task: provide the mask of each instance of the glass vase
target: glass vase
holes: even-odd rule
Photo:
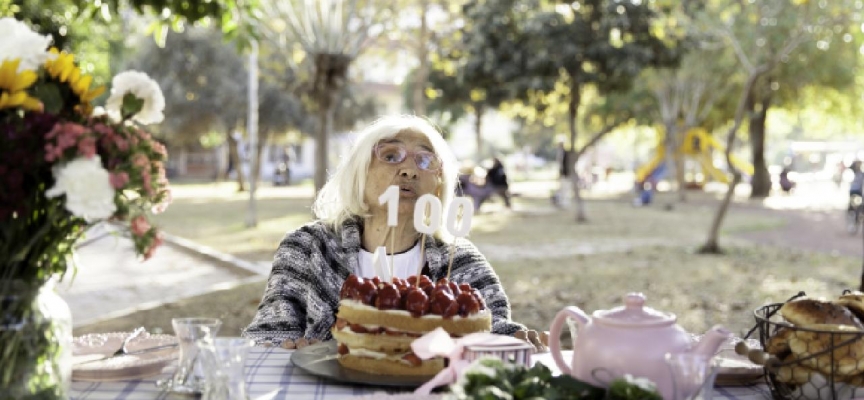
[[[70,309],[67,304],[54,290],[54,280],[35,284],[21,280],[0,280],[0,367],[0,400],[13,399],[67,399],[70,394],[72,367],[72,321]]]

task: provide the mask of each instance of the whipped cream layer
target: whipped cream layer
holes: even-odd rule
[[[359,301],[350,299],[342,299],[340,302],[340,306],[347,306],[359,309],[372,310],[387,314],[403,316],[412,316],[407,310],[382,310],[365,304]],[[490,311],[487,307],[477,313],[464,317],[457,315],[449,318],[456,321],[463,320],[477,320],[487,318]],[[435,314],[426,314],[417,318],[421,319],[438,320],[443,319],[443,316]]]

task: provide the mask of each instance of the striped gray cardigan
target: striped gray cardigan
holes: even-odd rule
[[[285,236],[277,251],[264,295],[252,322],[243,332],[243,336],[252,339],[259,345],[268,343],[278,345],[286,339],[296,340],[300,338],[326,340],[331,339],[330,328],[334,323],[339,300],[339,293],[344,280],[358,269],[358,254],[361,249],[362,221],[349,219],[338,232],[319,221],[308,224]],[[510,335],[526,327],[510,320],[510,308],[508,300],[497,276],[485,258],[469,240],[457,239],[451,275],[451,280],[458,283],[467,283],[479,291],[492,313],[493,319],[492,332]],[[450,246],[440,240],[427,236],[426,243],[426,258],[430,276],[433,281],[446,277]]]

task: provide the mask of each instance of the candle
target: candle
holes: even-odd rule
[[[432,235],[440,228],[442,220],[442,205],[439,199],[433,195],[429,194],[425,194],[419,198],[415,206],[414,213],[414,227],[416,231],[423,234]],[[428,216],[429,224],[426,223],[427,215],[427,208],[429,212]]]
[[[399,187],[396,185],[390,185],[378,199],[380,205],[386,204],[388,205],[387,222],[388,226],[394,227],[397,226],[399,196]]]
[[[376,275],[379,276],[382,282],[390,282],[392,275],[390,269],[390,267],[387,262],[387,254],[385,246],[378,246],[373,255],[373,265]]]
[[[472,218],[474,213],[473,201],[467,197],[455,197],[448,209],[447,222],[446,229],[455,237],[466,237],[470,231]]]

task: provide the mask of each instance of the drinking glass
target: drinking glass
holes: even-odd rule
[[[216,336],[221,326],[221,320],[214,318],[172,318],[172,325],[178,340],[180,356],[177,369],[170,380],[157,382],[160,387],[177,393],[194,394],[201,393],[204,387],[205,379],[201,372],[199,354],[200,350],[196,342],[201,339],[211,339]]]
[[[712,362],[711,357],[702,354],[684,353],[666,353],[665,359],[670,371],[673,382],[673,391],[674,395],[672,400],[692,400],[696,399],[711,400],[713,393],[713,389],[714,379],[716,375],[716,368],[712,366]]]
[[[246,361],[249,351],[254,344],[252,340],[232,338],[204,338],[198,340],[197,344],[200,350],[200,356],[206,377],[206,382],[203,392],[202,400],[247,400],[245,368]]]

